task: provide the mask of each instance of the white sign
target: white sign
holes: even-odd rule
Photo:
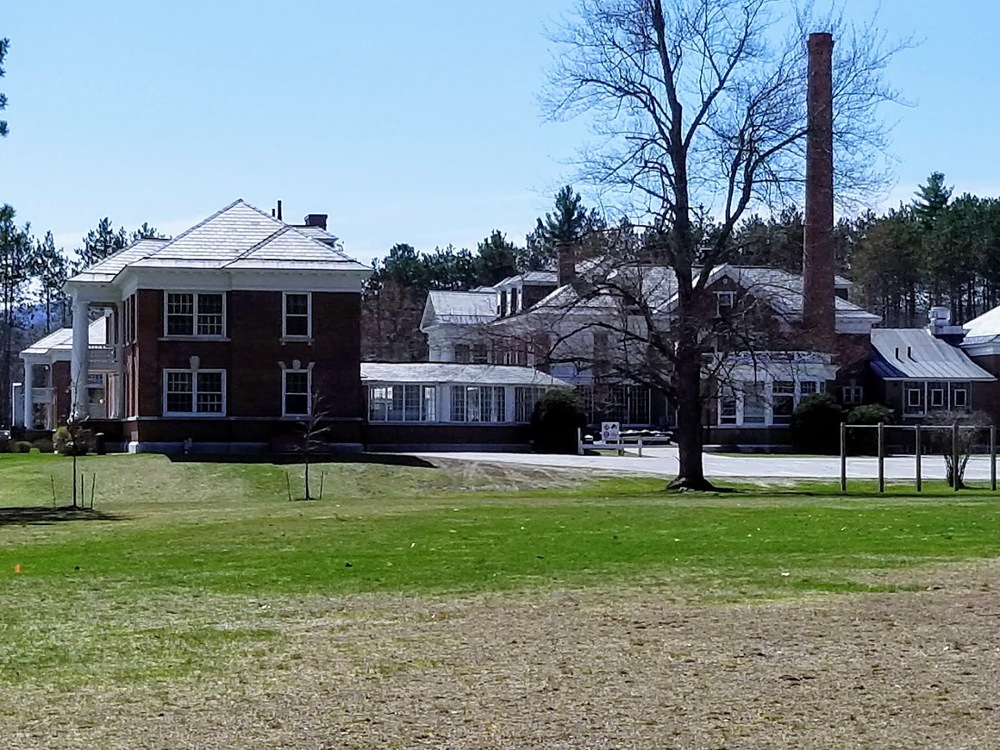
[[[601,430],[602,436],[603,443],[618,443],[620,440],[620,422],[602,422],[602,426]]]

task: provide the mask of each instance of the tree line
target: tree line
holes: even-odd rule
[[[161,236],[156,228],[144,223],[137,229],[115,228],[110,218],[104,217],[82,238],[80,246],[69,252],[57,246],[52,233],[47,231],[40,237],[36,236],[29,221],[18,225],[15,209],[5,203],[0,208],[0,329],[0,422],[10,425],[12,415],[11,384],[19,375],[20,364],[17,354],[40,337],[71,324],[71,314],[64,291],[66,280],[81,270],[127,247],[140,238]]]

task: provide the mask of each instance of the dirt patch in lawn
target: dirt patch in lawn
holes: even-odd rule
[[[21,748],[413,748],[968,748],[995,748],[1000,740],[1000,675],[998,563],[903,574],[915,591],[830,597],[752,605],[688,604],[672,600],[669,590],[595,590],[420,599],[382,596],[279,601],[262,608],[261,621],[219,622],[219,627],[276,626],[283,636],[258,654],[233,662],[227,670],[177,681],[95,686],[63,695],[1,695],[6,706],[0,729],[6,746]]]

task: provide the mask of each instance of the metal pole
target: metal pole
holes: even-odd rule
[[[878,493],[884,493],[885,489],[884,462],[885,455],[884,436],[884,423],[879,422],[878,427]]]
[[[638,457],[642,458],[643,452],[643,437],[640,435],[638,438]]]
[[[922,492],[922,454],[921,425],[917,424],[915,428],[915,459],[916,489],[917,493]]]
[[[991,425],[989,434],[990,450],[990,475],[991,491],[995,492],[997,489],[997,462],[996,439],[996,427]]]
[[[840,423],[840,486],[841,492],[846,494],[847,490],[847,464],[846,435],[847,427],[846,423]]]
[[[953,490],[957,492],[959,489],[959,425],[957,419],[952,426],[952,478]]]

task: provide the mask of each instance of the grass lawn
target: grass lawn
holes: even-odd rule
[[[734,494],[664,494],[664,480],[629,477],[596,480],[573,472],[446,462],[443,468],[398,467],[374,464],[326,464],[313,469],[324,474],[325,498],[317,502],[288,501],[287,481],[301,494],[301,467],[248,464],[173,462],[158,456],[87,457],[80,460],[89,493],[91,474],[97,474],[95,512],[51,513],[53,487],[60,504],[70,493],[70,460],[48,455],[0,455],[0,698],[94,686],[159,685],[265,667],[289,648],[297,621],[333,609],[344,623],[365,616],[365,596],[415,596],[436,602],[513,592],[641,587],[678,600],[711,603],[768,600],[830,592],[897,591],[900,568],[995,557],[1000,546],[1000,497],[982,492],[955,493],[933,485],[920,497],[900,487],[885,496],[840,496],[832,485],[804,485],[794,490],[753,487]]]

